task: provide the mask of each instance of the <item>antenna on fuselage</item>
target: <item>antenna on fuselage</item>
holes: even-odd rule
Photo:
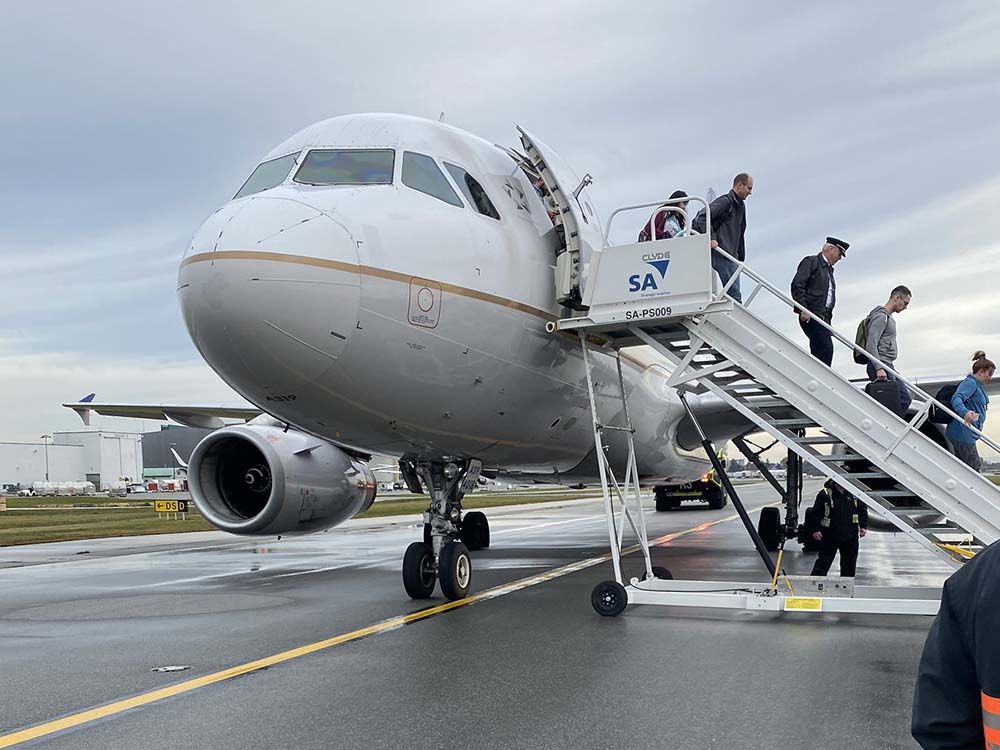
[[[444,111],[441,111],[439,115],[438,121],[443,123],[445,115]]]

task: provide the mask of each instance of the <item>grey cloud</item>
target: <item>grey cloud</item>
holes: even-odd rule
[[[197,358],[181,324],[174,293],[175,269],[189,238],[202,219],[232,195],[264,153],[310,122],[352,111],[398,111],[446,120],[504,145],[517,143],[513,123],[520,122],[562,153],[578,172],[594,174],[593,198],[605,214],[620,204],[660,199],[679,186],[691,193],[726,189],[735,171],[750,170],[758,183],[749,204],[750,263],[784,289],[798,259],[832,232],[854,243],[850,257],[840,268],[842,313],[837,322],[845,332],[891,281],[904,275],[921,291],[900,324],[905,366],[921,372],[961,371],[971,342],[984,341],[994,350],[996,319],[981,302],[994,294],[988,272],[967,277],[947,260],[967,256],[995,269],[1000,162],[995,124],[1000,108],[1000,10],[988,0],[914,6],[911,2],[617,3],[590,2],[467,4],[197,2],[69,4],[49,1],[7,6],[0,39],[0,102],[0,255],[8,282],[0,301],[0,367],[32,355],[47,363],[76,363],[51,370],[49,391],[18,379],[19,397],[49,418],[49,400],[76,397],[90,361],[102,368],[101,387],[109,398],[135,394],[134,376],[162,389],[170,385],[151,350],[182,368],[185,394],[200,401],[199,382],[218,397],[219,380]],[[617,239],[630,239],[646,218],[639,213],[620,224]],[[38,433],[26,411],[9,428]],[[939,331],[941,310],[950,310],[957,331]],[[791,336],[800,337],[793,321],[774,311]]]

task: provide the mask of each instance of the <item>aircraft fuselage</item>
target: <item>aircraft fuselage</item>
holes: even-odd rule
[[[544,324],[567,315],[555,301],[553,271],[558,238],[539,195],[512,156],[491,143],[447,125],[393,114],[337,117],[306,129],[273,150],[263,164],[290,154],[288,174],[278,184],[229,202],[204,222],[178,270],[178,291],[185,322],[198,350],[213,369],[241,395],[271,415],[299,429],[358,450],[398,456],[477,457],[486,468],[570,477],[591,474],[594,441],[579,339],[546,333]],[[623,363],[641,475],[668,481],[688,481],[705,471],[705,461],[677,449],[674,434],[683,410],[665,386],[666,372],[658,365],[630,358]],[[374,163],[358,173],[368,184],[306,184],[301,176],[306,157],[317,148],[334,179],[350,179],[350,173],[333,164],[345,152],[359,152]],[[601,418],[612,423],[621,411],[613,358],[598,354],[596,377]],[[481,186],[499,218],[484,212],[475,183]],[[442,183],[423,156],[431,158],[448,184]],[[592,220],[600,226],[589,199],[584,201]]]

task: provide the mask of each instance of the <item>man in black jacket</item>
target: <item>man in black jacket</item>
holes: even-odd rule
[[[836,300],[836,285],[833,268],[846,254],[849,244],[835,237],[828,237],[820,253],[803,258],[791,283],[791,297],[807,311],[799,311],[800,326],[809,338],[811,354],[828,366],[832,366],[833,352],[832,333],[817,322],[817,318],[830,325]]]
[[[807,530],[819,544],[819,553],[811,574],[815,576],[826,576],[839,550],[841,576],[855,576],[860,539],[867,534],[868,520],[868,509],[864,504],[829,479],[817,495],[810,517],[814,526]]]
[[[740,262],[745,261],[745,238],[746,220],[745,201],[753,191],[753,179],[748,173],[740,173],[734,178],[732,188],[727,194],[717,198],[710,204],[711,212],[711,231],[712,267],[718,274],[723,285],[727,284],[735,273],[737,266],[733,261],[715,252],[715,248],[720,248]],[[696,232],[704,233],[706,229],[705,209],[701,209],[692,222],[692,227]],[[741,303],[740,279],[736,278],[728,292],[730,296]]]
[[[924,750],[993,750],[1000,747],[1000,591],[1000,542],[996,542],[978,554],[946,581],[938,614],[929,632],[919,667],[913,705],[911,732]]]

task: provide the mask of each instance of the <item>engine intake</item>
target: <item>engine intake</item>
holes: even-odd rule
[[[369,468],[332,444],[304,433],[264,424],[251,423],[223,428],[208,435],[196,447],[189,461],[188,480],[193,500],[203,516],[219,529],[236,534],[259,535],[307,533],[334,526],[368,509],[375,500],[376,482]]]

